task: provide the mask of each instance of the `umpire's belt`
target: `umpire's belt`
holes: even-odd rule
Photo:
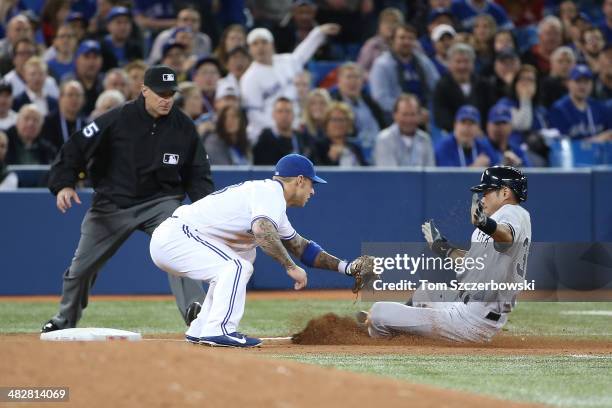
[[[486,319],[497,322],[498,321],[499,321],[502,315],[501,314],[490,311],[485,317]],[[469,294],[464,297],[463,302],[467,305],[470,299],[470,295]]]

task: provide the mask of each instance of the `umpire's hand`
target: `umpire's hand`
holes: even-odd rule
[[[65,187],[57,193],[56,205],[60,212],[65,213],[67,209],[71,208],[72,204],[71,200],[74,200],[76,203],[81,204],[80,198],[74,189],[70,187]]]

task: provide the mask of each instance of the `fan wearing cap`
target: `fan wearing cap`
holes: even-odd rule
[[[121,67],[133,60],[143,58],[143,50],[141,44],[132,37],[132,18],[130,10],[125,7],[113,7],[106,17],[106,26],[108,33],[101,42],[101,47],[104,64],[103,70],[106,71],[115,67]]]
[[[572,69],[568,83],[569,93],[553,104],[549,112],[548,118],[549,126],[558,129],[561,134],[572,139],[588,139],[592,141],[603,141],[612,140],[612,112],[602,103],[590,98],[593,88],[593,75],[590,69],[584,65],[577,65]]]
[[[188,56],[185,45],[175,39],[170,39],[163,47],[161,61],[160,59],[160,64],[165,65],[173,69],[177,75],[177,82],[184,82],[187,78],[187,64]]]
[[[209,291],[202,310],[186,332],[186,341],[215,346],[252,347],[260,344],[262,340],[241,334],[237,329],[244,312],[246,287],[253,271],[257,247],[280,264],[294,282],[294,289],[299,290],[307,286],[307,274],[292,258],[300,259],[305,266],[338,272],[344,275],[353,274],[352,264],[341,260],[327,252],[318,244],[299,235],[290,222],[286,213],[287,207],[304,207],[315,194],[315,184],[326,184],[325,180],[317,176],[312,162],[305,157],[297,154],[291,154],[281,158],[276,165],[274,174],[271,179],[246,181],[227,187],[190,204],[181,206],[154,231],[150,246],[151,257],[157,266],[170,274],[209,282]]]
[[[513,29],[514,25],[503,8],[491,0],[453,0],[451,7],[451,12],[459,21],[464,30],[470,31],[474,28],[475,19],[478,15],[485,14],[491,15],[500,29]]]
[[[481,137],[482,131],[480,128],[481,119],[479,111],[473,105],[464,105],[457,112],[455,117],[454,130],[452,134],[439,141],[435,148],[436,165],[444,167],[450,166],[457,167],[485,167],[495,162],[496,155],[490,147]]]
[[[89,116],[91,112],[95,109],[95,104],[99,95],[104,91],[103,80],[103,76],[101,72],[103,61],[101,54],[101,48],[99,42],[92,40],[85,40],[79,46],[75,55],[75,64],[76,68],[74,76],[69,75],[63,80],[74,79],[81,83],[85,92],[85,103],[81,113],[85,116]]]
[[[497,100],[504,97],[510,97],[512,94],[512,88],[515,78],[521,67],[521,62],[519,56],[513,48],[505,48],[496,53],[493,64],[493,74],[490,78],[494,92],[494,99]]]
[[[434,50],[434,54],[431,60],[435,66],[440,76],[444,75],[448,73],[448,51],[451,46],[456,35],[456,31],[452,26],[445,24],[441,24],[434,28],[431,33],[431,38]]]
[[[186,194],[194,202],[214,191],[207,155],[192,121],[174,105],[174,95],[177,89],[176,73],[168,67],[157,65],[146,70],[140,97],[102,114],[72,135],[63,145],[51,168],[48,187],[56,197],[57,208],[63,213],[71,208],[73,202],[81,203],[75,187],[80,172],[86,169],[95,191],[92,205],[82,223],[82,233],[75,256],[65,274],[60,309],[42,328],[43,332],[76,327],[87,301],[90,283],[99,270],[134,231],[139,230],[149,234],[180,205]],[[169,275],[170,285],[178,307],[187,324],[195,317],[189,310],[204,297],[200,283]]]
[[[443,25],[450,26],[453,30],[453,38],[455,34],[454,26],[455,22],[453,16],[449,8],[439,7],[441,8],[435,8],[430,11],[427,21],[427,32],[420,37],[419,40],[421,47],[428,57],[432,58],[436,54],[435,43],[436,40],[433,37],[434,30],[439,26]]]
[[[294,109],[298,114],[297,92],[293,81],[295,74],[303,70],[304,65],[309,61],[317,50],[323,43],[328,35],[336,35],[340,30],[340,26],[336,24],[323,24],[312,29],[306,38],[289,54],[275,54],[274,39],[270,31],[264,28],[256,28],[247,35],[247,43],[253,61],[240,80],[240,92],[243,104],[246,110],[249,123],[248,132],[249,138],[254,145],[259,135],[264,128],[272,126],[272,112],[274,103],[278,97],[282,96],[288,98],[294,102]]]
[[[511,136],[513,131],[512,122],[512,115],[510,107],[506,104],[498,103],[489,110],[486,128],[486,138],[483,140],[496,155],[492,163],[512,166],[517,167],[528,167],[529,163],[525,151],[511,140]]]

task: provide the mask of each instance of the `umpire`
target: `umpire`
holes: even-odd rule
[[[43,332],[75,327],[88,303],[88,295],[99,270],[136,229],[151,235],[156,227],[173,213],[187,194],[194,202],[214,191],[208,157],[191,120],[173,105],[173,97],[177,89],[176,73],[168,67],[159,65],[150,68],[146,71],[141,94],[138,98],[112,110],[99,117],[72,136],[63,146],[50,171],[49,188],[57,197],[57,207],[63,213],[72,206],[72,200],[81,203],[75,188],[79,172],[87,169],[95,191],[92,206],[87,212],[82,223],[80,240],[71,264],[64,274],[62,296],[59,312],[41,328]],[[179,309],[188,325],[199,310],[198,300],[203,299],[205,294],[200,284],[189,279],[169,276],[170,286]]]

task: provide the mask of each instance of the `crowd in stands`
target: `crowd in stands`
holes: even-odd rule
[[[0,11],[0,190],[17,184],[7,164],[50,164],[66,139],[98,116],[140,96],[145,70],[153,64],[165,64],[175,71],[180,84],[174,104],[193,120],[213,165],[273,165],[281,156],[293,152],[304,154],[320,165],[351,167],[469,166],[482,167],[497,164],[543,167],[557,165],[555,151],[562,139],[586,148],[612,145],[612,1],[526,0],[228,0],[176,1],[170,0],[2,0]]]

